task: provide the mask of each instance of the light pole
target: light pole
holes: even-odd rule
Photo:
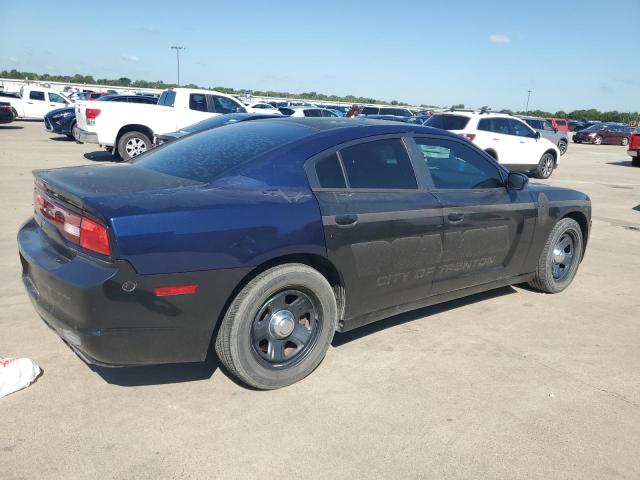
[[[179,87],[180,85],[180,59],[179,54],[180,50],[184,50],[186,48],[182,46],[171,46],[171,49],[175,49],[176,50],[177,60],[177,83]]]
[[[528,92],[527,100],[526,104],[525,113],[526,114],[528,113],[528,109],[529,105],[530,96],[532,92],[531,90],[526,91]]]

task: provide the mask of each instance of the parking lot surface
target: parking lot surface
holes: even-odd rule
[[[0,226],[0,356],[31,357],[45,370],[33,386],[0,400],[0,480],[34,479],[365,478],[541,478],[566,479],[640,478],[640,296],[637,292],[640,274],[640,169],[632,167],[623,147],[572,144],[548,183],[586,191],[593,201],[593,228],[584,261],[571,287],[559,295],[545,295],[523,287],[509,287],[402,315],[336,337],[325,360],[311,376],[293,386],[272,392],[253,391],[236,384],[219,366],[214,354],[206,364],[119,369],[90,369],[39,319],[22,288],[15,235],[21,223],[32,214],[32,169],[88,164],[112,160],[108,154],[45,132],[42,122],[19,121],[0,129]]]

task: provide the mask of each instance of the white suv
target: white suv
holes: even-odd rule
[[[524,122],[507,114],[503,114],[484,111],[452,111],[436,113],[426,121],[425,125],[458,133],[474,143],[510,170],[531,173],[538,178],[548,179],[557,166],[560,153],[556,145],[541,136]]]

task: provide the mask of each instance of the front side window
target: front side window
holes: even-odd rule
[[[55,93],[48,93],[49,100],[50,102],[66,104],[66,102],[63,97]]]
[[[203,94],[190,94],[189,101],[189,109],[203,112],[207,112],[207,105],[206,96]]]
[[[551,123],[547,121],[543,121],[542,123],[543,125],[543,129],[549,131],[553,131],[554,129],[554,128]]]
[[[45,96],[44,92],[40,91],[31,91],[29,97],[30,100],[45,101]]]
[[[528,119],[524,121],[533,128],[536,129],[543,129],[542,121],[534,119]]]
[[[384,189],[417,189],[417,183],[409,156],[401,140],[397,138],[367,142],[344,148],[340,152],[350,188]]]
[[[215,95],[211,95],[210,98],[214,107],[214,112],[224,114],[235,113],[239,111],[244,111],[244,109],[239,109],[239,105],[229,98]]]
[[[535,136],[534,132],[524,123],[517,120],[511,119],[509,121],[511,125],[512,133],[515,136],[532,138]]]
[[[306,109],[308,110],[304,110],[304,116],[307,117],[320,117],[322,116],[322,112],[318,109]]]
[[[499,170],[492,163],[470,147],[459,143],[446,140],[419,137],[414,140],[422,154],[436,189],[483,189],[503,187],[503,182]]]

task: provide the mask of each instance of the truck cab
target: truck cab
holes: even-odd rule
[[[47,113],[53,110],[67,106],[73,103],[67,97],[46,87],[24,85],[20,88],[19,98],[13,98],[7,97],[5,101],[9,102],[13,108],[17,118],[36,119],[43,119]]]

